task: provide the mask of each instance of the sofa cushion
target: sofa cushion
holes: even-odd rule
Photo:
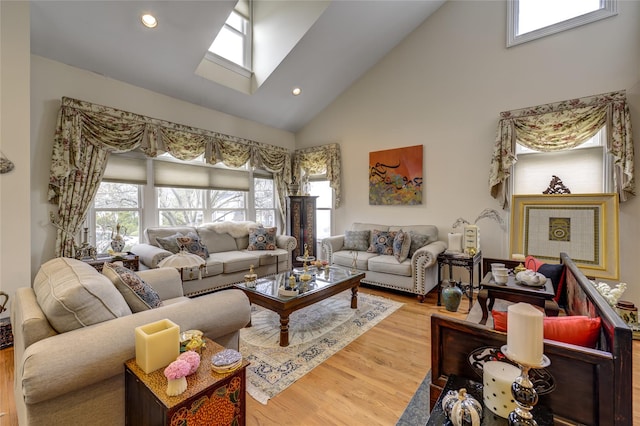
[[[207,248],[210,253],[215,253],[227,251],[233,251],[238,250],[235,239],[228,233],[222,232],[218,232],[211,227],[198,227],[198,233],[202,242]]]
[[[381,255],[368,260],[368,270],[374,272],[378,272],[410,277],[412,274],[411,265],[411,261],[407,259],[400,264],[393,255]]]
[[[196,227],[180,226],[173,226],[171,227],[150,227],[145,229],[144,233],[147,240],[149,244],[161,247],[157,240],[158,237],[165,238],[174,235],[178,233],[182,235],[186,235],[190,232],[196,232]]]
[[[209,256],[209,252],[206,245],[202,243],[200,238],[195,232],[190,232],[184,237],[177,237],[176,239],[180,248],[184,247],[189,253],[195,254],[201,257],[206,260]]]
[[[396,235],[393,242],[393,254],[398,262],[402,262],[407,259],[410,248],[411,242],[411,237],[409,233],[399,230]]]
[[[34,280],[33,288],[39,305],[54,329],[61,333],[124,316],[132,313],[124,298],[107,277],[101,274],[91,266],[79,260],[67,258],[55,258],[42,265]]]
[[[222,274],[224,271],[224,266],[222,260],[212,258],[212,254],[211,253],[206,262],[204,270],[202,271],[202,275],[206,277],[207,276],[212,276]],[[195,274],[198,272],[194,270],[193,273]]]
[[[355,251],[341,250],[333,254],[332,259],[333,264],[350,268],[352,267],[353,258],[352,253],[357,254],[356,267],[359,270],[365,271],[368,270],[368,264],[370,259],[380,256],[376,253],[372,253]]]
[[[232,273],[242,271],[248,271],[251,265],[255,267],[259,266],[259,253],[255,253],[248,251],[232,251],[228,252],[222,252],[209,255],[211,260],[221,262],[223,265],[223,273]]]
[[[276,239],[277,227],[258,227],[253,229],[252,229],[249,235],[249,244],[246,250],[272,250],[276,249]]]
[[[595,348],[597,343],[600,332],[601,321],[600,317],[592,318],[585,316],[561,316],[557,317],[543,317],[543,331],[545,339],[553,340],[585,347]],[[497,311],[493,310],[492,315],[494,323],[494,329],[500,331],[507,331],[508,321],[508,313],[503,311]]]
[[[163,305],[159,295],[155,290],[134,272],[124,266],[113,263],[105,262],[102,272],[115,286],[122,295],[133,313],[159,307]]]
[[[286,250],[278,248],[274,250],[262,251],[258,252],[254,251],[251,252],[252,255],[259,255],[259,266],[268,265],[272,265],[281,262],[286,261],[290,253]],[[257,264],[253,266],[258,266]]]
[[[344,235],[344,240],[343,249],[348,250],[366,251],[369,247],[370,243],[370,230],[353,231],[347,230]]]
[[[378,230],[373,230],[371,234],[371,243],[366,252],[388,255],[393,255],[393,242],[395,237],[397,233],[395,232],[382,231]]]
[[[159,246],[165,250],[169,251],[175,254],[180,251],[180,247],[178,242],[178,238],[184,237],[184,235],[180,233],[176,233],[170,236],[162,237],[156,237],[156,240]]]

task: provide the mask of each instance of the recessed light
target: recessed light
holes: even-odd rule
[[[302,88],[296,87],[292,89],[292,93],[295,97],[296,96],[300,95],[302,90],[300,89]]]
[[[142,24],[149,28],[154,28],[157,26],[157,22],[156,18],[152,15],[148,14],[146,14],[141,17]]]

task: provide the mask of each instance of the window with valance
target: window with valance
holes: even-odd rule
[[[57,205],[57,212],[51,214],[51,221],[57,228],[56,256],[74,256],[74,237],[79,232],[93,198],[103,177],[110,154],[139,150],[149,157],[155,157],[165,152],[180,160],[192,160],[202,155],[207,163],[214,164],[221,162],[226,166],[236,168],[245,164],[272,172],[279,197],[281,214],[285,212],[285,189],[291,178],[291,154],[285,148],[165,121],[75,99],[63,97],[59,113],[53,147],[48,196],[49,203]]]
[[[618,195],[621,203],[635,195],[634,164],[634,153],[629,110],[625,90],[609,93],[505,112],[501,112],[491,163],[489,185],[491,194],[504,208],[508,207],[510,199],[509,188],[512,166],[516,163],[515,146],[516,142],[537,151],[550,152],[570,149],[584,142],[595,135],[606,124],[606,150],[613,158],[613,182],[614,190]]]
[[[340,148],[337,143],[323,145],[294,151],[292,169],[293,177],[296,182],[300,182],[303,175],[307,176],[324,174],[335,194],[335,208],[339,207],[341,198],[341,159]]]

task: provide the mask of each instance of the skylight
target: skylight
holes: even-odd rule
[[[249,19],[234,10],[230,14],[223,27],[218,34],[209,48],[209,52],[215,55],[212,59],[217,62],[215,56],[219,57],[231,62],[245,70],[251,70],[251,25]],[[219,64],[225,66],[225,62]]]

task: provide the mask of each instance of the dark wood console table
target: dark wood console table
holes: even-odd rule
[[[478,278],[477,282],[480,283],[482,276],[482,266],[481,262],[482,258],[482,254],[480,250],[473,256],[467,256],[461,253],[459,254],[449,253],[443,252],[438,255],[437,260],[438,263],[437,306],[441,306],[441,293],[442,269],[444,265],[448,265],[449,275],[449,280],[453,280],[452,267],[462,267],[468,270],[469,274],[469,284],[462,284],[462,289],[469,299],[469,309],[470,311],[473,303],[474,273],[477,265],[478,269]]]

